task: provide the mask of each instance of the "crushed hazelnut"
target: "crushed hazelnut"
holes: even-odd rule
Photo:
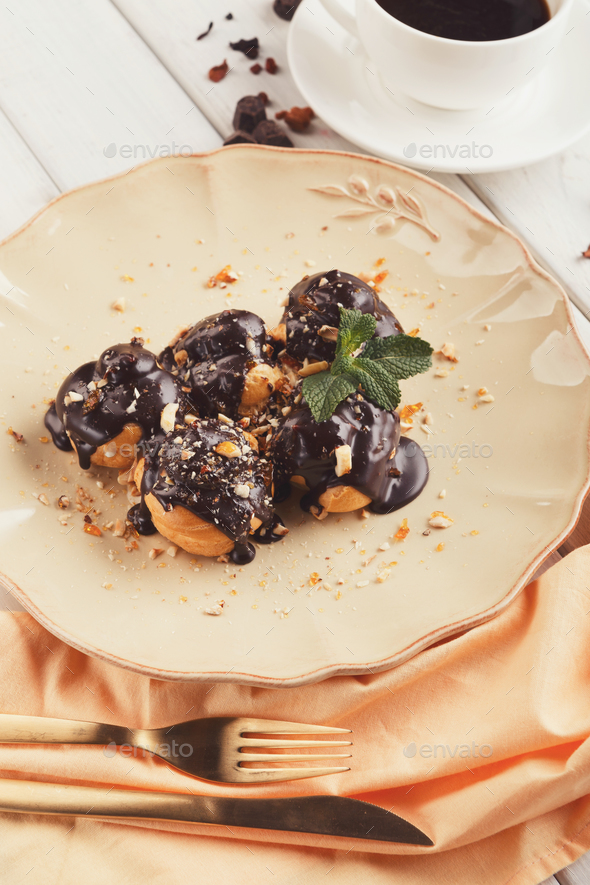
[[[242,452],[240,448],[234,443],[226,440],[218,444],[215,448],[216,453],[228,458],[232,458],[241,456]]]
[[[148,556],[150,560],[154,560],[160,555],[164,552],[163,549],[159,548],[153,548],[149,550]]]
[[[431,515],[428,521],[429,525],[435,528],[447,528],[451,526],[454,522],[454,520],[443,512],[441,511],[434,511]]]
[[[298,371],[298,375],[302,377],[307,377],[318,373],[324,371],[328,369],[328,363],[325,361],[320,361],[311,364],[305,365]]]
[[[162,410],[160,420],[160,425],[166,434],[174,429],[176,414],[179,407],[179,403],[168,403]]]
[[[336,462],[335,472],[338,477],[342,476],[351,472],[352,468],[352,456],[351,447],[348,445],[337,446],[335,450]]]
[[[58,499],[58,507],[63,510],[68,509],[69,505],[70,505],[70,501],[69,497],[65,495],[61,495]]]

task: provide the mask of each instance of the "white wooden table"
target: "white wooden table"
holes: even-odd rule
[[[10,233],[60,192],[134,166],[150,153],[187,146],[197,153],[218,147],[231,131],[235,103],[242,95],[266,91],[277,109],[306,104],[289,75],[286,57],[287,24],[273,13],[271,0],[122,0],[9,0],[0,15],[0,238]],[[539,262],[561,281],[573,302],[580,331],[590,347],[590,299],[590,261],[580,256],[590,241],[590,134],[558,157],[522,170],[477,176],[432,175],[480,209],[501,220],[522,237]],[[274,77],[265,72],[256,77],[248,71],[252,61],[228,48],[228,41],[258,36],[264,57],[273,56],[281,68]],[[297,147],[358,150],[317,119],[309,133],[291,136]],[[571,885],[590,882],[590,854],[544,883]],[[552,561],[590,539],[588,507],[578,529]],[[223,81],[214,85],[207,77],[208,69],[226,59],[233,68]],[[212,32],[200,42],[195,39],[213,21]]]

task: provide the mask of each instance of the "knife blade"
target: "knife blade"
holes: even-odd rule
[[[434,844],[428,836],[410,822],[380,807],[352,798],[328,795],[265,799],[203,796],[145,791],[138,791],[46,783],[13,779],[0,779],[0,812],[35,813],[118,819],[142,819],[185,822],[336,836],[427,846]]]

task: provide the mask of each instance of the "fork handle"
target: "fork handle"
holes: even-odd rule
[[[7,714],[0,714],[0,743],[39,743],[50,744],[54,743],[106,745],[112,743],[120,744],[129,742],[129,732],[125,727],[92,722]]]

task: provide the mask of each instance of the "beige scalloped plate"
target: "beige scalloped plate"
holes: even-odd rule
[[[482,217],[454,194],[417,173],[389,163],[351,154],[240,146],[188,158],[162,159],[60,197],[0,246],[2,479],[0,563],[4,584],[45,627],[78,649],[160,679],[224,681],[279,687],[313,682],[335,674],[359,674],[395,666],[437,640],[492,618],[509,604],[539,565],[573,529],[589,484],[590,360],[577,334],[563,289],[533,262],[525,247],[510,232]],[[182,553],[149,559],[149,549],[170,546],[158,536],[140,539],[138,549],[128,553],[108,528],[99,539],[83,532],[83,514],[71,506],[65,526],[56,499],[66,493],[74,504],[78,485],[91,497],[101,527],[126,513],[126,496],[107,469],[83,475],[73,458],[44,441],[43,414],[66,372],[137,333],[157,352],[180,326],[229,306],[253,309],[274,325],[289,286],[305,274],[331,268],[372,275],[388,270],[380,292],[408,331],[418,327],[436,349],[453,342],[459,362],[436,356],[430,373],[403,383],[403,404],[425,404],[410,435],[426,448],[432,470],[426,490],[409,506],[388,516],[334,515],[319,523],[299,509],[296,497],[281,511],[292,531],[282,543],[260,547],[253,563],[242,569]],[[238,283],[208,289],[207,280],[227,265],[240,272]],[[428,530],[429,514],[441,509],[455,520],[451,528]],[[403,542],[393,538],[404,518],[411,530]],[[127,305],[123,314],[110,308],[121,296]],[[428,434],[421,426],[426,411],[433,415]],[[224,601],[220,617],[205,611]],[[25,437],[22,443],[6,433],[9,427]]]

